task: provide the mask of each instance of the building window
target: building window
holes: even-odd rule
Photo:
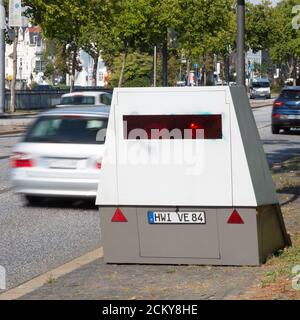
[[[35,64],[35,69],[36,73],[43,72],[45,72],[45,70],[47,62],[43,61],[36,61]]]

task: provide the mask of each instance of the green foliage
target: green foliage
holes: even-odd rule
[[[96,60],[101,55],[107,65],[113,73],[111,83],[115,86],[120,75],[122,56],[128,53],[125,69],[124,84],[128,86],[139,85],[151,85],[152,58],[153,46],[161,49],[163,37],[173,31],[177,32],[178,38],[178,44],[171,52],[169,64],[170,85],[175,83],[178,72],[180,62],[179,58],[183,53],[190,62],[205,63],[209,70],[213,70],[212,59],[213,54],[223,57],[229,54],[236,47],[236,0],[74,0],[24,0],[23,4],[28,6],[27,15],[31,17],[32,21],[42,27],[44,35],[47,39],[54,39],[56,47],[54,69],[62,73],[70,73],[72,61],[72,53],[82,48]],[[300,43],[299,30],[292,29],[292,6],[299,4],[299,0],[281,0],[277,6],[272,6],[270,0],[264,0],[259,4],[247,3],[246,25],[246,44],[255,52],[262,49],[269,50],[273,61],[279,64],[286,64],[290,70],[300,53]],[[271,73],[271,66],[262,66],[260,72],[265,73]],[[80,71],[80,62],[76,60],[76,68]],[[158,72],[161,72],[161,61],[159,57]],[[71,45],[66,49],[67,44]]]
[[[295,60],[300,54],[300,30],[297,30],[292,27],[292,20],[294,16],[292,13],[292,8],[296,5],[300,5],[299,0],[282,0],[275,9],[277,24],[281,27],[276,29],[276,40],[271,48],[270,52],[273,59],[275,61],[283,64],[292,60]]]
[[[80,36],[80,27],[84,21],[84,14],[86,7],[86,0],[59,0],[61,1],[53,0],[25,0],[24,2],[28,7],[27,13],[32,19],[34,23],[41,26],[45,36],[50,39],[55,39],[65,44],[77,43]]]
[[[144,87],[151,86],[151,80],[152,62],[153,60],[151,56],[135,52],[133,53],[129,53],[127,57],[127,63],[126,69],[124,75],[124,85],[128,87]],[[115,68],[114,69],[110,83],[111,86],[114,87],[118,86],[118,83],[121,70],[122,60],[121,56],[115,58],[114,63]]]
[[[260,75],[261,76],[271,77],[273,72],[273,66],[272,62],[264,62],[263,60],[262,64],[257,64],[255,61],[254,66],[254,71],[255,73]]]
[[[52,63],[48,62],[46,65],[44,75],[47,77],[45,78],[49,78],[53,76],[55,72],[55,69]]]
[[[246,26],[246,41],[249,48],[256,52],[260,50],[265,50],[269,49],[275,43],[280,40],[278,33],[281,27],[280,21],[278,19],[277,10],[272,5],[272,1],[268,0],[264,0],[259,4],[255,5],[251,3],[247,3]]]
[[[217,0],[213,1],[199,0],[178,0],[180,14],[178,27],[180,38],[181,46],[189,57],[203,56],[210,53],[227,53],[229,45],[234,46],[235,21],[234,0]]]

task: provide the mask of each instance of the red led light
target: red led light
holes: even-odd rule
[[[191,129],[200,129],[203,127],[201,126],[200,125],[195,123],[191,123],[190,126]]]

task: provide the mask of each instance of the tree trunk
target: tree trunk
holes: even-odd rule
[[[163,87],[168,87],[168,54],[169,56],[168,49],[168,36],[167,32],[165,32],[163,37],[162,48],[162,73]]]
[[[224,57],[224,77],[227,84],[228,85],[229,85],[230,79],[230,59],[229,54],[226,54]]]
[[[287,63],[288,71],[288,78],[292,78],[293,77],[294,67],[294,62],[293,58],[290,58]]]
[[[207,70],[206,66],[207,58],[206,52],[203,56],[203,64],[204,68],[203,75],[203,86],[206,86],[207,84]]]
[[[293,61],[293,85],[296,86],[297,84],[297,58],[294,58]]]
[[[94,56],[93,69],[93,80],[92,84],[93,86],[97,86],[97,75],[98,67],[99,57],[100,55],[98,54]]]
[[[127,56],[127,52],[125,52],[124,54],[123,52],[122,59],[122,65],[121,72],[120,74],[118,87],[122,87],[124,76],[125,69]]]
[[[9,111],[10,113],[14,113],[16,109],[16,90],[17,70],[17,58],[18,60],[17,51],[19,35],[19,29],[18,27],[14,29],[16,35],[13,44],[13,72],[11,84],[11,99]]]
[[[187,77],[186,82],[187,86],[190,86],[190,61],[188,57],[187,64],[187,69],[186,74],[187,72]]]
[[[76,72],[77,56],[77,46],[75,45],[73,49],[72,66],[71,79],[70,88],[70,92],[73,92],[74,91],[75,79]]]

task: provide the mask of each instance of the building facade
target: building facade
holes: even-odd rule
[[[28,87],[34,82],[41,84],[44,82],[43,77],[46,65],[46,63],[43,58],[43,54],[45,49],[45,44],[42,38],[41,31],[40,27],[34,26],[29,27],[24,27],[19,29],[19,35],[17,51],[17,88],[19,89]],[[12,79],[13,73],[13,44],[6,44],[5,60],[6,74],[7,85],[9,85],[9,80]]]
[[[86,51],[81,50],[79,55],[82,67],[82,71],[78,72],[76,72],[75,79],[75,86],[80,86],[84,87],[89,86],[93,86],[93,69],[94,61],[92,57],[85,52]],[[108,70],[102,58],[100,56],[99,58],[97,72],[96,86],[102,87],[106,87],[108,84]],[[70,82],[69,77],[67,77],[67,85]]]
[[[16,85],[17,89],[24,89],[30,87],[31,83],[44,84],[48,84],[45,80],[44,74],[47,63],[45,57],[46,43],[42,37],[42,31],[40,27],[36,26],[31,26],[27,27],[23,27],[19,29],[19,34],[17,52],[17,83]],[[79,55],[82,66],[82,72],[76,72],[75,83],[76,86],[93,86],[93,59],[85,52],[81,50]],[[8,89],[13,75],[13,44],[6,44],[5,60],[6,76],[6,86]],[[96,86],[106,87],[107,83],[108,70],[100,56],[98,63]],[[69,83],[69,78],[67,75],[67,86]]]

